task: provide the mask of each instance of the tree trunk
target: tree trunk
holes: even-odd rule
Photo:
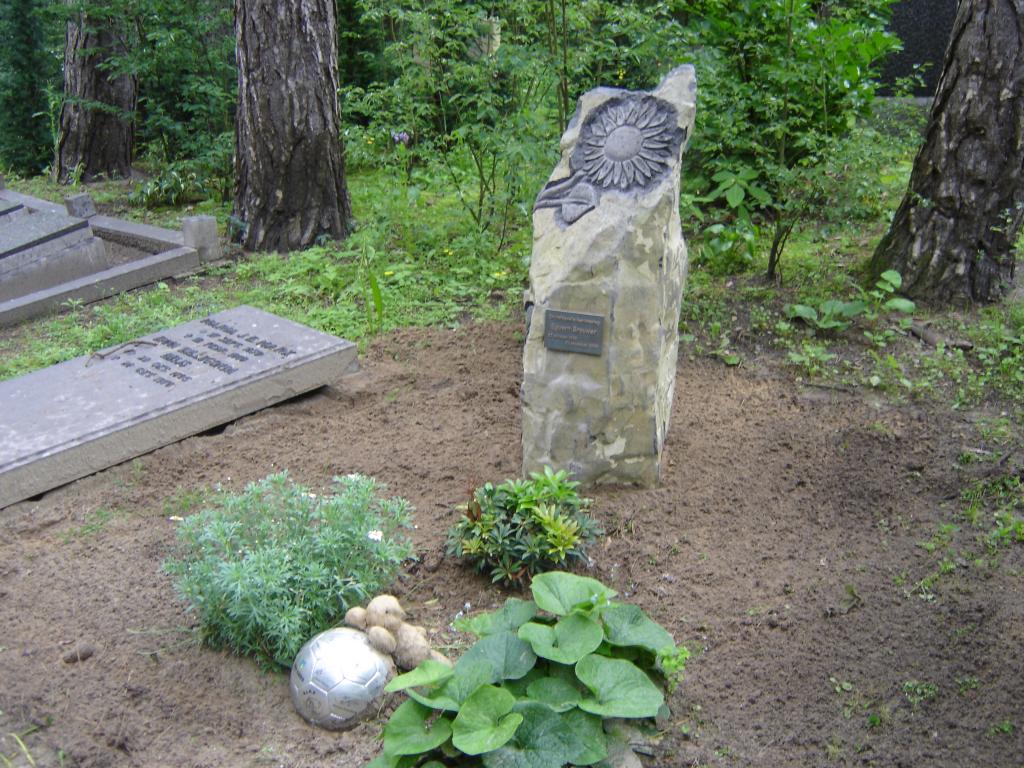
[[[902,274],[905,291],[914,298],[933,304],[959,304],[997,300],[1011,285],[1015,268],[1014,242],[1024,220],[1024,0],[961,0],[927,127],[925,141],[915,161],[908,191],[874,256],[871,267],[875,273],[894,268]]]
[[[342,144],[339,131],[336,21],[334,0],[235,0],[239,96],[236,123],[236,189],[234,214],[244,224],[243,245],[246,249],[290,251],[307,247],[323,234],[340,240],[348,234],[351,211],[345,180]]]
[[[130,75],[110,75],[105,69],[111,55],[126,53],[125,45],[107,25],[93,26],[97,22],[81,17],[67,23],[64,65],[64,101],[60,116],[60,136],[57,148],[56,173],[58,180],[65,183],[77,176],[86,181],[101,177],[130,177],[133,149],[133,117],[137,100],[137,79]]]

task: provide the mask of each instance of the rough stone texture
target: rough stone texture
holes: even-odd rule
[[[0,231],[0,259],[19,253],[45,243],[61,240],[66,244],[82,241],[90,236],[87,222],[64,215],[48,213],[35,213],[14,226],[6,227]]]
[[[184,244],[189,247],[193,248],[197,251],[202,262],[214,261],[220,258],[221,252],[217,231],[216,217],[204,215],[200,216],[184,217],[182,221],[182,232]]]
[[[27,210],[21,204],[8,202],[0,199],[0,226],[5,226],[14,219],[28,214]]]
[[[687,256],[679,219],[680,157],[695,120],[696,79],[692,66],[678,67],[650,94],[601,87],[584,95],[561,143],[562,158],[537,200],[534,215],[534,244],[527,303],[531,320],[524,351],[524,380],[521,388],[524,474],[548,466],[566,470],[583,483],[622,482],[651,486],[658,481],[675,380],[680,303],[687,270]],[[603,349],[601,356],[553,350],[544,345],[545,313],[548,309],[604,316]]]
[[[103,242],[94,236],[86,221],[51,213],[36,213],[16,218],[0,230],[0,302],[48,288],[110,267]]]
[[[182,232],[134,222],[125,221],[102,215],[98,215],[89,220],[95,233],[104,239],[153,254],[169,249],[179,247],[185,244]]]
[[[0,508],[323,385],[339,380],[356,360],[356,345],[245,305],[8,381],[0,382],[0,403],[4,404],[0,428]]]
[[[69,215],[78,218],[87,219],[97,214],[97,210],[93,201],[87,193],[82,193],[64,197],[65,207]]]

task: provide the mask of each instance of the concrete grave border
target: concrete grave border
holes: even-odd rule
[[[215,221],[209,216],[188,217],[183,222],[183,232],[125,221],[103,215],[90,215],[87,220],[95,235],[101,239],[128,246],[150,254],[142,258],[0,303],[0,327],[9,326],[47,313],[72,300],[90,303],[167,278],[188,275],[200,270],[205,264],[218,260],[221,254],[215,235]],[[7,203],[36,211],[66,213],[65,206],[6,189],[0,180],[0,204]],[[81,195],[69,197],[69,205],[79,211],[83,211]]]

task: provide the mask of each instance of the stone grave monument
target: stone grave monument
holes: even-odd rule
[[[600,87],[584,95],[561,141],[562,158],[536,200],[533,217],[534,244],[526,302],[529,326],[524,351],[524,376],[521,390],[524,474],[549,466],[566,470],[584,484],[615,482],[652,486],[658,482],[674,389],[681,296],[687,272],[687,253],[681,231],[679,209],[681,155],[694,124],[696,81],[692,66],[674,69],[652,93]]]
[[[241,306],[0,383],[0,508],[340,379],[356,363],[357,349],[352,343],[251,307]]]

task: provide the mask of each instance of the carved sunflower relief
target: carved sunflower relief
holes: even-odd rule
[[[607,191],[627,192],[645,191],[660,182],[674,165],[682,144],[686,138],[686,130],[678,127],[676,108],[671,104],[654,96],[629,94],[608,100],[592,111],[581,126],[576,146],[570,159],[570,176],[547,184],[538,196],[534,208],[556,208],[556,222],[563,227],[572,224],[597,206],[603,193]]]

